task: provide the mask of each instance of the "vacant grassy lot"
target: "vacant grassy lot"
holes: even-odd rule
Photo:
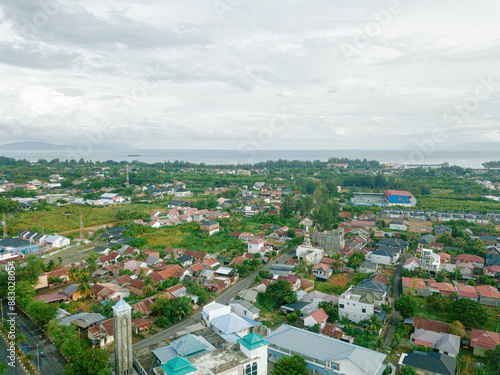
[[[23,211],[16,214],[12,219],[8,220],[8,229],[10,234],[16,234],[25,229],[38,232],[51,233],[56,233],[80,228],[80,214],[83,214],[83,226],[87,227],[104,224],[113,223],[117,222],[116,214],[121,211],[136,211],[144,214],[152,212],[155,208],[154,206],[145,204],[130,204],[125,205],[106,207],[98,207],[74,205],[69,205],[58,207],[51,207],[46,211]]]

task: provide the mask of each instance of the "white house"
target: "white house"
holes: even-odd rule
[[[410,270],[408,271],[412,271],[419,267],[420,267],[420,259],[416,257],[411,257],[404,262],[403,267],[404,268]]]
[[[45,247],[48,248],[58,248],[62,247],[67,246],[70,244],[70,239],[59,235],[50,235],[45,238]]]
[[[434,253],[432,249],[429,249],[423,248],[421,253],[420,266],[422,270],[430,272],[436,274],[440,269],[441,264],[440,261],[441,256],[435,253]]]
[[[105,193],[101,195],[100,198],[103,202],[110,203],[119,203],[124,202],[125,198],[121,195],[113,193]]]
[[[372,252],[371,252],[367,258],[368,259],[373,263],[389,265],[394,265],[397,261],[399,258],[400,253],[397,251],[392,251],[388,249],[378,249]]]
[[[253,254],[261,252],[264,248],[265,250],[265,242],[267,242],[263,239],[254,239],[248,243],[248,253],[249,253]]]
[[[407,231],[408,229],[408,225],[404,222],[396,221],[394,221],[390,223],[389,228],[390,230]]]
[[[323,308],[321,308],[308,315],[304,318],[304,325],[307,327],[311,327],[316,325],[317,324],[322,328],[324,327],[326,323],[329,316],[328,315]]]
[[[248,301],[244,300],[232,300],[228,302],[232,312],[242,317],[254,320],[258,318],[261,310]]]
[[[296,254],[299,260],[304,259],[307,263],[312,264],[316,264],[320,263],[324,255],[324,249],[312,246],[311,243],[308,230],[307,232],[306,230],[304,244],[297,247]]]
[[[352,321],[357,323],[364,319],[368,319],[374,314],[382,312],[382,306],[387,298],[386,293],[371,291],[357,287],[351,286],[347,291],[340,295],[338,305],[339,315],[341,318],[345,316]]]

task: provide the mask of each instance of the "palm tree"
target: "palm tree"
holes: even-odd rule
[[[17,333],[15,336],[14,340],[16,343],[17,344],[22,343],[26,343],[26,341],[27,341],[25,336],[21,333]]]
[[[80,280],[80,284],[77,289],[78,293],[79,291],[81,295],[86,296],[87,296],[91,288],[88,274],[82,274]]]
[[[148,254],[142,251],[139,251],[141,252],[137,255],[136,260],[140,261],[144,261],[148,256]]]
[[[382,326],[383,325],[381,321],[377,315],[373,313],[367,323],[367,328],[372,331],[378,331]]]
[[[142,289],[145,293],[149,295],[151,293],[155,292],[156,290],[156,288],[153,280],[151,276],[147,276],[149,277],[146,277],[144,281],[145,281],[144,285]]]
[[[87,258],[87,262],[89,270],[93,271],[94,270],[97,268],[96,259],[94,256],[89,256],[91,257]]]
[[[84,267],[79,270],[79,279],[80,279],[84,276],[89,276],[89,272],[88,268]]]
[[[384,342],[382,338],[382,337],[379,336],[375,341],[374,346],[375,344],[375,350],[379,352],[383,352],[385,348]]]
[[[333,264],[335,270],[339,271],[342,264],[342,261],[340,259],[340,255],[339,253],[335,253],[333,257],[335,260]]]
[[[76,281],[78,280],[80,275],[79,276],[79,271],[77,267],[72,267],[69,272],[69,277],[71,281]]]
[[[137,277],[140,279],[144,279],[146,276],[146,272],[145,268],[141,268],[143,267],[139,268],[138,272],[137,273]]]

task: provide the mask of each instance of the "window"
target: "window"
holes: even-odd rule
[[[362,308],[362,313],[366,313],[366,308]]]
[[[248,364],[245,369],[245,375],[257,375],[257,362],[252,363],[254,364]]]
[[[344,308],[344,304],[339,304],[339,308],[343,308],[342,309]]]

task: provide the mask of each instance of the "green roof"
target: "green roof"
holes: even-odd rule
[[[263,346],[269,344],[269,342],[265,341],[262,337],[255,333],[250,333],[237,341],[249,350],[253,350]]]
[[[177,357],[160,366],[167,375],[183,375],[191,373],[197,370],[185,357]]]

